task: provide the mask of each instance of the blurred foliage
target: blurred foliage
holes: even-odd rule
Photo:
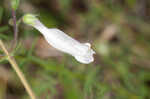
[[[37,14],[40,20],[47,26],[51,28],[59,28],[70,35],[82,42],[88,42],[92,43],[92,46],[96,52],[95,59],[93,63],[86,65],[78,63],[73,57],[65,54],[63,55],[47,47],[42,47],[41,34],[36,30],[29,27],[24,24],[20,23],[18,27],[19,31],[18,46],[12,53],[21,69],[23,71],[37,96],[41,99],[150,99],[150,60],[150,1],[148,0],[21,0],[18,8],[16,12],[18,21],[24,13],[32,13]],[[0,99],[29,99],[28,96],[12,68],[10,68],[10,64],[5,60],[7,57],[3,55],[2,51],[0,51]],[[9,0],[0,0],[0,37],[5,43],[9,50],[13,37],[13,33],[12,26],[8,23],[11,19],[11,11],[9,3]],[[48,56],[44,56],[44,54],[36,54],[39,53],[43,53],[43,50]],[[51,55],[56,52],[58,54]]]

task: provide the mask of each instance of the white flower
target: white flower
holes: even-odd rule
[[[34,15],[28,14],[23,17],[23,21],[27,24],[28,24],[32,26],[41,32],[45,38],[48,43],[55,48],[65,53],[67,53],[75,57],[76,60],[82,63],[87,64],[88,64],[94,61],[93,54],[95,54],[95,53],[91,48],[91,47],[90,43],[81,43],[74,39],[69,36],[60,30],[55,28],[52,28],[50,29],[43,25]]]

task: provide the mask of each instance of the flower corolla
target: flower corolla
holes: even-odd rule
[[[35,16],[31,14],[28,14],[23,17],[23,22],[34,27],[36,29],[41,32],[48,43],[52,46],[60,51],[65,52],[63,53],[67,53],[75,57],[76,60],[84,64],[88,64],[94,61],[93,53],[94,55],[95,53],[96,52],[92,49],[91,48],[91,44],[89,43],[81,43],[78,41],[67,35],[67,34],[60,30],[55,28],[48,28],[41,23]]]

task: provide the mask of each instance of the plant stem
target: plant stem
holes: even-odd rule
[[[0,46],[4,52],[7,56],[7,58],[13,68],[19,77],[27,92],[31,98],[32,99],[36,99],[34,94],[26,79],[24,75],[19,68],[14,58],[11,56],[10,55],[3,43],[1,39],[0,41]]]
[[[15,48],[17,43],[18,34],[18,30],[16,20],[16,13],[14,9],[12,9],[12,13],[13,23],[14,37],[13,46],[14,44],[13,48]]]

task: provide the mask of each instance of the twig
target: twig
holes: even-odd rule
[[[18,35],[18,33],[17,23],[16,20],[17,22],[16,17],[16,13],[14,9],[12,9],[12,13],[13,23],[14,37],[14,39],[12,49],[16,47]]]
[[[0,42],[0,46],[4,52],[7,56],[9,58],[7,58],[13,68],[19,77],[27,92],[31,98],[32,99],[36,99],[34,94],[31,88],[27,82],[27,81],[24,75],[19,68],[15,60],[12,56],[10,56],[9,52],[8,52],[3,43],[1,39]]]

